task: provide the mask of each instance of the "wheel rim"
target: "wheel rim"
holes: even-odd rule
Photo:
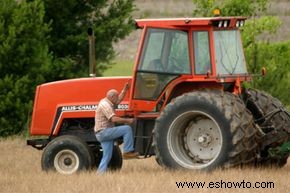
[[[75,152],[71,150],[63,150],[59,152],[58,152],[55,157],[54,161],[54,165],[57,171],[62,174],[71,174],[77,171],[79,167],[79,158]]]
[[[174,120],[170,126],[167,138],[168,145],[170,153],[175,161],[183,168],[194,169],[201,169],[209,167],[217,158],[220,153],[222,146],[223,139],[222,138],[221,130],[216,122],[210,115],[200,111],[189,111],[191,112],[186,112],[180,115]]]

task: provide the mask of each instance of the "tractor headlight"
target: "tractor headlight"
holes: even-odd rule
[[[242,19],[240,22],[240,27],[243,27],[245,23],[244,19],[243,21]]]
[[[225,19],[223,20],[219,20],[213,21],[213,26],[220,28],[226,28],[230,27],[231,23],[231,20],[229,19]]]
[[[228,26],[228,22],[229,21],[225,20],[223,26],[223,27],[227,27]]]
[[[218,28],[222,27],[223,21],[219,21],[218,27],[220,27]]]
[[[240,27],[240,22],[241,21],[237,20],[236,25],[236,27]]]
[[[236,27],[243,27],[245,23],[245,21],[243,20],[237,20],[236,23]]]

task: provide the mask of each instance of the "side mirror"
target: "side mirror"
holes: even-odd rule
[[[264,66],[261,71],[262,76],[265,76],[266,74],[266,68]]]

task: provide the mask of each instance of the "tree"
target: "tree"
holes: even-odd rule
[[[290,106],[290,59],[289,61],[290,53],[290,41],[285,42],[280,42],[270,43],[264,42],[257,44],[257,48],[258,52],[256,60],[257,60],[257,68],[261,69],[262,67],[266,67],[267,71],[267,75],[265,77],[261,78],[255,80],[255,86],[262,90],[266,90],[274,96],[278,98],[283,101],[286,105]]]
[[[94,1],[82,0],[22,0],[18,1],[14,0],[1,0],[0,3],[0,136],[6,136],[18,133],[29,127],[29,118],[32,113],[32,104],[36,86],[42,83],[46,82],[75,77],[84,76],[87,72],[88,45],[86,32],[88,27],[94,27],[97,41],[96,53],[98,60],[98,74],[101,74],[109,62],[114,56],[113,43],[126,36],[133,28],[131,14],[134,9],[133,0],[117,0],[113,1],[103,0]]]
[[[88,48],[86,31],[88,27],[93,27],[95,31],[96,43],[97,73],[99,75],[109,66],[107,65],[114,56],[113,43],[123,38],[132,31],[133,27],[134,27],[131,15],[134,9],[133,0],[115,0],[110,3],[106,0],[91,1],[83,0],[44,0],[45,8],[45,21],[51,23],[52,30],[50,34],[50,43],[49,47],[54,56],[59,59],[64,60],[71,66],[71,70],[75,76],[83,76],[88,74]],[[58,63],[62,63],[59,60]]]
[[[37,0],[30,2],[21,1],[21,3],[9,0],[1,0],[0,3],[0,136],[6,136],[17,133],[24,129],[27,122],[27,118],[31,111],[32,99],[34,95],[35,86],[39,83],[44,81],[45,79],[42,73],[49,65],[51,62],[51,57],[48,51],[47,37],[50,30],[48,25],[43,22],[44,12],[44,7],[41,0]]]
[[[218,7],[221,11],[222,16],[255,16],[267,10],[267,8],[268,0],[216,0],[193,0],[193,2],[196,6],[196,7],[193,12],[194,16],[202,16],[206,17],[214,15],[213,14],[213,10]]]

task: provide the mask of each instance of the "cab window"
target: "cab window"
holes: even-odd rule
[[[136,75],[135,80],[134,94],[134,98],[137,99],[156,100],[170,82],[179,76],[183,74],[191,74],[190,62],[189,57],[188,34],[187,32],[180,30],[176,30],[156,28],[148,28],[146,34]]]
[[[143,70],[153,71],[166,73],[189,74],[191,73],[189,56],[188,37],[188,33],[180,30],[174,30],[162,29],[150,28],[147,33],[145,43],[143,49],[140,63],[138,69]]]
[[[211,63],[210,54],[209,39],[209,35],[207,31],[200,31],[196,32],[193,32],[193,36],[194,54],[194,58],[195,74],[206,74],[207,72],[211,72]]]

